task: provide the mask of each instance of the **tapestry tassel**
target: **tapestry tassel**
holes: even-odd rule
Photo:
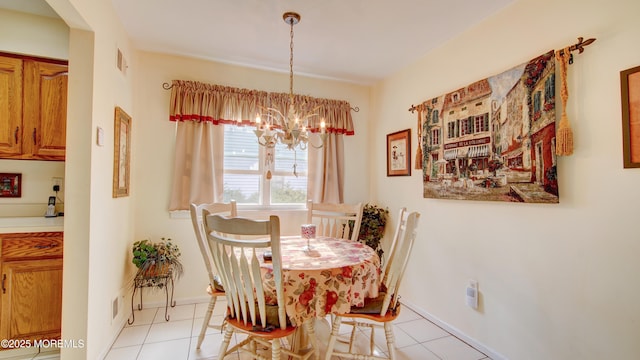
[[[422,111],[420,108],[418,111],[418,127],[417,131],[418,137],[418,144],[415,159],[415,169],[422,169],[423,158],[422,147],[422,127],[421,125]]]
[[[555,55],[557,60],[560,62],[561,76],[561,85],[562,113],[556,136],[556,154],[562,156],[567,156],[573,154],[573,133],[566,112],[566,108],[568,96],[567,75],[567,68],[571,54],[568,47],[561,51],[557,51]]]

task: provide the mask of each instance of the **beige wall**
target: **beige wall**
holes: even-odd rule
[[[8,10],[4,9],[0,9],[0,51],[5,51],[35,56],[39,56],[60,59],[68,59],[69,32],[69,28],[61,19],[38,16]]]
[[[180,245],[185,265],[185,279],[177,282],[175,295],[178,301],[206,297],[204,290],[208,282],[204,266],[200,257],[190,218],[170,218],[168,207],[172,178],[175,123],[168,121],[170,92],[162,88],[163,82],[171,83],[172,79],[192,80],[235,87],[284,92],[288,91],[288,74],[278,73],[155,53],[140,52],[136,59],[137,68],[135,84],[134,107],[132,124],[134,133],[133,174],[132,192],[135,197],[135,210],[136,225],[133,239],[170,237]],[[368,144],[369,87],[304,77],[295,75],[294,92],[318,97],[346,100],[362,109],[357,113],[352,113],[356,135],[344,137],[346,160],[346,181],[345,202],[357,202],[369,200],[369,176],[361,176],[370,172],[366,161]],[[295,233],[297,226],[306,221],[303,213],[287,212],[279,213],[283,226],[283,233]],[[268,218],[268,212],[245,212],[240,205],[240,212],[243,216]],[[160,294],[148,297],[149,301],[163,301]],[[130,263],[129,270],[135,269]]]
[[[416,115],[403,110],[410,106],[503,71],[547,51],[575,43],[578,36],[598,38],[583,54],[574,53],[575,63],[569,67],[569,115],[575,135],[575,154],[558,160],[560,204],[542,205],[422,199],[422,173],[417,171],[409,178],[386,178],[384,162],[372,161],[373,192],[379,202],[394,209],[405,206],[422,212],[419,234],[403,287],[403,299],[458,332],[463,338],[494,351],[494,358],[526,359],[636,359],[640,353],[640,311],[637,306],[640,293],[636,278],[640,270],[640,237],[636,231],[640,206],[640,171],[622,167],[621,121],[619,71],[640,65],[639,26],[640,2],[635,0],[589,1],[573,0],[520,0],[376,86],[372,100],[373,128],[371,148],[372,159],[384,158],[384,134],[409,127],[414,130],[413,155],[416,149],[415,132]],[[480,310],[475,311],[465,305],[465,288],[470,278],[479,280]],[[415,34],[416,39],[430,34]]]

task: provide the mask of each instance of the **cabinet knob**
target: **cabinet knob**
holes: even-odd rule
[[[34,128],[33,131],[32,138],[33,136],[33,142],[35,146],[37,144],[36,137],[36,128]]]
[[[18,137],[19,131],[19,127],[16,127],[15,134],[14,132],[15,143],[18,144]]]
[[[6,274],[3,274],[2,283],[2,290],[3,294],[6,294],[5,282],[6,280]]]

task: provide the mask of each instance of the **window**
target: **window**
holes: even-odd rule
[[[538,91],[534,93],[533,100],[533,110],[534,120],[538,120],[540,118],[541,112],[541,93],[542,92]]]
[[[432,123],[435,124],[439,122],[439,111],[436,109],[437,110],[433,110],[432,117]]]
[[[435,146],[440,144],[440,129],[438,128],[434,129],[432,129],[431,138],[431,146]]]
[[[452,121],[447,124],[447,138],[454,138],[455,136],[455,122]]]
[[[485,114],[481,115],[475,117],[475,131],[476,133],[488,131],[489,130],[488,115],[486,112]]]
[[[545,84],[545,104],[555,103],[555,74],[553,73],[546,79]]]
[[[467,118],[460,120],[460,128],[461,126],[460,132],[460,136],[463,136],[468,134],[472,134],[475,132],[474,129],[474,118],[475,117],[471,116]]]
[[[305,204],[307,195],[307,176],[308,166],[307,151],[296,150],[295,152],[287,149],[284,145],[279,144],[272,150],[259,145],[253,131],[254,127],[245,126],[224,125],[224,194],[223,201],[236,200],[238,204],[245,204],[267,206]],[[298,178],[293,173],[293,166],[295,162]],[[269,181],[266,175],[269,171],[271,176]]]

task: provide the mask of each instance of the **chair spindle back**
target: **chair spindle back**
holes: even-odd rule
[[[249,321],[254,325],[260,323],[264,328],[267,324],[267,316],[265,296],[259,258],[264,251],[270,250],[272,254],[273,275],[275,283],[278,306],[278,318],[281,329],[286,329],[286,321],[280,245],[280,231],[279,218],[271,215],[269,220],[253,220],[242,218],[229,218],[219,215],[211,214],[205,209],[203,213],[204,226],[213,260],[225,285],[225,292],[231,318],[241,319],[246,326]],[[264,238],[256,238],[257,235],[264,235]],[[242,238],[249,235],[250,239]]]

